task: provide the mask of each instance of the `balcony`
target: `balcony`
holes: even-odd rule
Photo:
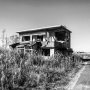
[[[54,48],[54,41],[50,41],[52,42],[48,41],[50,42],[43,41],[45,42],[42,42],[42,48]]]
[[[55,41],[55,47],[60,48],[67,48],[68,46],[67,47],[67,42],[63,41]]]

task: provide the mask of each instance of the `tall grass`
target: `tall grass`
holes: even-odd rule
[[[61,85],[65,85],[67,82],[65,81],[68,81],[68,73],[72,71],[74,69],[80,65],[81,61],[79,56],[75,55],[67,56],[62,55],[64,54],[58,53],[57,53],[53,56],[48,59],[44,59],[44,57],[40,55],[35,54],[35,53],[31,55],[32,54],[26,53],[27,54],[19,53],[14,51],[10,51],[1,49],[0,52],[0,86],[1,90],[16,90],[14,89],[23,90],[29,90],[27,89],[33,90],[31,89],[38,90],[49,90],[53,88],[57,84]]]

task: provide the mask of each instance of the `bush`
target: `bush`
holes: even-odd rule
[[[26,54],[20,53],[13,51],[2,50],[4,49],[0,50],[0,79],[2,79],[0,87],[1,86],[3,85],[4,90],[6,89],[8,90],[12,90],[16,88],[21,89],[21,86],[23,89],[28,88],[39,88],[40,85],[43,89],[48,90],[52,89],[50,88],[49,87],[54,83],[55,83],[59,82],[60,86],[62,84],[66,84],[64,83],[69,80],[67,78],[68,76],[68,71],[72,71],[73,68],[77,68],[79,65],[81,61],[80,62],[80,57],[76,55],[73,54],[72,56],[66,56],[60,53],[55,53],[55,55],[46,60],[40,55],[35,54],[35,53],[32,55],[28,53]],[[3,77],[3,75],[4,74],[5,77]],[[3,74],[1,73],[3,72]]]

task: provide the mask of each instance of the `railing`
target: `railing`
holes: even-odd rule
[[[25,41],[20,43],[27,43],[31,45],[35,44],[37,42],[41,42],[42,46],[55,47],[64,48],[68,48],[69,46],[68,47],[68,42],[62,41],[44,41],[37,40],[33,41]]]
[[[61,42],[63,41],[59,42],[61,41],[55,41],[55,47],[63,48],[67,48],[68,47],[67,42]]]

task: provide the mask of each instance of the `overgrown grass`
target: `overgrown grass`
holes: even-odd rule
[[[9,51],[1,49],[0,52],[0,86],[2,90],[16,90],[14,89],[23,90],[29,90],[27,89],[34,90],[51,90],[56,87],[59,86],[67,85],[67,84],[69,81],[69,76],[68,76],[70,72],[72,72],[73,69],[75,69],[79,68],[81,61],[80,57],[76,55],[66,56],[60,53],[57,53],[53,56],[46,60],[40,55],[36,55],[35,53],[32,55],[28,53],[26,54],[20,53],[13,51]]]

